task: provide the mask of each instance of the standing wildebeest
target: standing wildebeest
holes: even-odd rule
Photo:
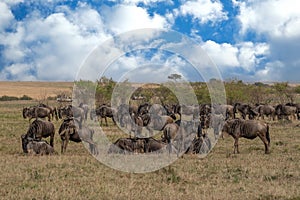
[[[230,135],[234,138],[235,142],[234,143],[234,153],[239,153],[238,144],[238,140],[241,136],[242,137],[249,139],[253,139],[257,137],[259,137],[263,142],[265,146],[265,152],[266,154],[270,153],[269,149],[270,141],[269,128],[268,124],[265,123],[260,121],[252,120],[232,119],[233,120],[229,120],[224,124],[222,132],[224,132]]]
[[[61,153],[67,152],[66,151],[66,150],[69,140],[73,141],[78,143],[79,142],[83,141],[88,143],[90,148],[90,152],[95,155],[98,154],[98,150],[94,141],[93,140],[94,130],[84,126],[79,127],[79,123],[76,118],[65,118],[59,129],[59,134],[61,138],[62,142],[61,149]]]
[[[278,119],[282,119],[284,118],[289,119],[289,116],[291,116],[291,120],[296,119],[296,109],[297,111],[296,107],[292,106],[288,106],[280,104],[275,107],[275,112],[278,118]]]
[[[171,117],[166,115],[160,116],[155,114],[149,115],[151,114],[145,114],[140,116],[143,122],[143,124],[149,132],[149,136],[152,136],[154,130],[158,131],[162,131],[167,124],[175,122],[173,121],[175,120]]]
[[[130,125],[128,124],[126,124],[130,121],[129,118],[131,118],[133,116],[137,116],[137,106],[130,105],[124,104],[120,104],[117,109],[117,120],[121,127],[128,126]]]
[[[85,116],[85,113],[83,108],[77,107],[71,105],[67,105],[67,106],[62,107],[58,109],[59,118],[62,119],[63,116],[67,118],[71,118],[73,117],[79,121],[79,127],[83,126],[82,125],[83,120]]]
[[[50,106],[43,103],[41,103],[37,106],[40,107],[48,108],[50,111],[50,113],[52,117],[52,120],[55,116],[56,120],[58,120],[58,115],[57,110],[55,106]]]
[[[296,112],[298,120],[300,120],[300,103],[295,103],[297,104],[293,103],[287,103],[286,106],[292,106],[296,107]]]
[[[23,117],[24,119],[29,118],[29,122],[32,118],[45,118],[47,117],[49,122],[50,120],[51,122],[51,112],[48,108],[36,106],[31,106],[33,107],[27,107],[23,108]]]
[[[27,145],[28,143],[31,139],[39,141],[43,138],[49,137],[50,135],[50,144],[53,148],[54,144],[54,140],[55,130],[53,123],[47,121],[36,119],[31,123],[27,132],[27,133],[21,136],[22,140],[22,146],[24,153],[27,153]]]
[[[260,105],[256,108],[259,115],[258,118],[258,120],[260,116],[263,120],[264,119],[264,115],[267,115],[265,116],[269,117],[269,119],[275,120],[275,108],[273,106],[269,105]]]
[[[117,111],[111,107],[105,104],[104,104],[99,107],[95,109],[95,114],[100,117],[100,124],[102,127],[103,121],[102,123],[103,118],[104,118],[106,126],[108,126],[107,119],[107,117],[112,119],[113,123],[116,124],[114,116],[118,117],[117,116]]]
[[[249,117],[249,119],[253,119],[254,118],[256,114],[248,104],[235,103],[234,106],[233,110],[234,114],[234,118],[236,118],[235,114],[238,113],[240,113],[243,119],[246,119],[247,114]]]
[[[82,108],[84,112],[84,119],[87,120],[87,118],[89,110],[89,106],[87,104],[81,103],[79,104],[79,108]]]

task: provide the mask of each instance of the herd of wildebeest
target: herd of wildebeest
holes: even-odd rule
[[[166,151],[171,154],[174,153],[178,156],[185,153],[200,154],[207,154],[218,137],[223,137],[223,133],[231,135],[234,139],[234,153],[239,153],[238,142],[240,137],[251,139],[258,137],[263,141],[265,149],[265,153],[270,153],[270,140],[269,125],[268,121],[281,120],[300,120],[300,104],[279,104],[275,106],[262,104],[253,106],[243,103],[237,103],[233,105],[213,105],[209,104],[193,105],[167,105],[144,103],[136,105],[121,104],[115,108],[105,104],[100,105],[95,108],[90,108],[88,104],[81,103],[77,106],[71,105],[62,105],[58,107],[50,106],[42,103],[37,105],[23,108],[23,115],[24,119],[28,118],[30,123],[26,134],[21,135],[23,153],[37,154],[54,154],[54,145],[55,125],[51,122],[54,118],[62,123],[57,131],[61,139],[61,153],[65,152],[69,141],[79,142],[83,141],[89,144],[90,152],[95,155],[99,154],[99,149],[95,140],[95,132],[92,127],[87,125],[88,120],[96,121],[100,123],[100,127],[108,126],[107,118],[111,118],[114,124],[130,135],[125,138],[119,138],[111,144],[106,153],[130,154],[137,153],[154,153]],[[213,135],[208,137],[208,129],[212,130]],[[50,137],[50,144],[42,138]]]

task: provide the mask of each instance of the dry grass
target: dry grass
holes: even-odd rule
[[[0,183],[0,193],[1,199],[300,199],[300,127],[295,127],[300,122],[288,123],[271,122],[271,155],[265,155],[263,143],[258,138],[254,140],[240,139],[240,155],[233,155],[233,139],[229,137],[219,140],[211,153],[203,159],[199,159],[196,155],[185,155],[170,166],[154,172],[143,174],[127,173],[114,170],[100,163],[88,153],[82,144],[70,143],[66,154],[62,155],[58,153],[51,156],[27,156],[22,153],[20,135],[27,131],[28,121],[21,118],[21,111],[22,107],[36,102],[24,101],[15,101],[11,102],[0,102],[0,168],[2,172]],[[117,137],[116,129],[110,125],[108,128],[103,128],[113,139]],[[60,151],[60,138],[56,133],[55,140],[55,151]],[[57,130],[61,122],[55,122],[54,121]]]
[[[38,99],[50,97],[54,97],[62,93],[67,93],[72,94],[73,82],[2,82],[4,81],[0,82],[0,96],[6,95],[9,96],[21,97],[24,95],[30,96],[34,99]]]

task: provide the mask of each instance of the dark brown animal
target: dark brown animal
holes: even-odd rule
[[[262,118],[264,121],[264,116],[267,116],[269,119],[270,121],[270,119],[275,120],[275,108],[273,106],[269,105],[260,105],[257,107],[257,111],[259,115],[258,116],[258,120],[261,116],[261,120]]]
[[[47,142],[43,140],[39,141],[38,141],[33,140],[29,141],[26,147],[29,154],[36,155],[49,155],[54,154],[54,148],[47,143]]]
[[[30,122],[32,118],[45,118],[47,117],[49,122],[50,120],[51,122],[51,110],[47,108],[43,107],[35,106],[31,106],[33,107],[27,107],[23,108],[23,117],[24,119],[29,118],[29,122]]]
[[[134,151],[134,140],[133,142],[132,138],[120,138],[112,144],[111,145],[108,151],[109,155],[111,153],[115,153],[124,154],[133,153]]]
[[[95,109],[95,113],[97,117],[100,117],[100,126],[104,125],[103,124],[103,121],[102,121],[104,118],[106,126],[108,126],[107,119],[107,118],[111,118],[114,124],[116,124],[115,119],[116,117],[117,119],[117,110],[116,110],[111,107],[107,105],[104,104],[99,107]]]
[[[76,118],[79,123],[79,128],[81,128],[83,120],[84,120],[85,116],[85,112],[83,108],[77,107],[72,105],[68,105],[63,107],[62,107],[58,109],[58,114],[60,119],[64,118],[62,117],[68,118],[72,118],[73,116],[75,120]]]
[[[295,120],[296,118],[296,114],[297,108],[293,106],[288,106],[280,104],[275,107],[275,112],[278,118],[278,119],[282,119],[284,118],[289,120]],[[290,119],[289,118],[290,116]]]
[[[234,145],[234,153],[239,153],[238,145],[238,141],[240,137],[251,139],[258,137],[262,140],[265,146],[265,152],[266,154],[270,153],[269,149],[270,143],[270,139],[269,128],[268,124],[265,123],[260,121],[252,120],[233,119],[226,121],[226,122],[223,127],[222,132],[231,135],[234,139],[235,140]]]
[[[51,137],[50,138],[50,146],[54,147],[54,140],[55,130],[54,126],[52,122],[44,121],[45,120],[35,119],[30,125],[28,129],[27,133],[21,136],[22,140],[22,146],[24,153],[27,153],[27,147],[26,147],[30,140],[34,140],[39,141],[43,138]]]
[[[61,153],[67,152],[66,151],[66,150],[69,140],[75,142],[81,142],[83,141],[88,143],[89,144],[90,152],[95,155],[99,154],[98,153],[98,150],[96,144],[93,140],[94,130],[84,126],[80,127],[79,126],[79,121],[73,118],[66,118],[61,125],[59,129],[59,134],[61,138],[62,142],[61,147]]]

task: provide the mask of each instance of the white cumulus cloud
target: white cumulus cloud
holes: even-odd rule
[[[165,17],[155,14],[152,16],[149,15],[146,9],[132,5],[118,5],[114,7],[107,7],[104,9],[103,16],[105,19],[105,23],[107,28],[115,33],[121,33],[132,30],[136,29],[149,28],[165,28],[169,26]]]
[[[215,22],[225,20],[227,19],[227,13],[223,10],[223,6],[221,2],[217,0],[216,1],[208,0],[194,0],[192,1],[187,1],[183,4],[180,6],[179,10],[176,11],[178,15],[184,15],[182,16],[190,15],[197,21],[202,24],[209,22]]]

